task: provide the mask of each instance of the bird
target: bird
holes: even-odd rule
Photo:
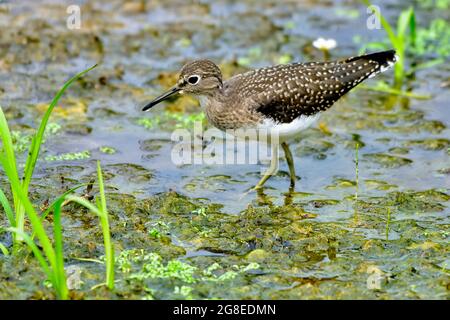
[[[254,188],[256,190],[262,189],[266,181],[276,172],[278,165],[278,148],[281,144],[289,168],[290,182],[290,189],[294,189],[296,180],[294,161],[288,143],[301,132],[317,122],[321,114],[327,110],[349,91],[365,80],[389,69],[398,59],[395,50],[387,50],[333,61],[313,62],[299,62],[270,66],[252,70],[233,76],[227,80],[223,79],[221,69],[213,62],[206,59],[195,60],[184,65],[181,69],[177,83],[166,92],[158,96],[143,107],[142,111],[146,111],[163,101],[177,94],[189,94],[197,96],[209,122],[218,129],[225,131],[244,129],[270,129],[277,137],[278,143],[272,145],[272,155],[271,164]]]

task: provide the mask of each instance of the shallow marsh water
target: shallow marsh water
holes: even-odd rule
[[[258,181],[260,167],[256,165],[225,166],[201,165],[176,166],[170,160],[172,131],[177,127],[190,127],[200,112],[197,101],[188,97],[171,101],[142,115],[139,107],[172,84],[181,65],[189,59],[208,58],[220,63],[226,76],[252,68],[281,62],[321,60],[323,55],[311,47],[311,41],[320,36],[335,38],[339,46],[331,52],[333,58],[355,55],[360,48],[352,38],[359,35],[362,43],[385,38],[384,31],[365,29],[366,8],[353,1],[337,1],[333,7],[329,1],[248,1],[244,3],[229,1],[151,1],[144,9],[138,1],[90,1],[82,4],[82,29],[69,31],[66,26],[66,5],[60,1],[24,1],[19,4],[0,4],[0,102],[20,143],[24,143],[59,86],[71,75],[97,62],[101,65],[71,87],[52,116],[53,129],[48,134],[33,181],[31,191],[34,202],[39,207],[74,185],[95,179],[95,160],[100,159],[105,175],[113,238],[118,258],[118,289],[113,294],[102,287],[90,289],[103,281],[103,265],[79,258],[99,259],[103,251],[98,219],[75,205],[67,206],[63,217],[66,265],[72,266],[73,298],[196,298],[264,299],[363,298],[426,298],[445,299],[449,297],[450,131],[448,63],[419,71],[408,84],[415,92],[430,94],[432,99],[420,100],[396,97],[362,89],[354,90],[321,117],[322,130],[317,126],[307,130],[291,145],[299,179],[295,193],[288,194],[289,179],[284,161],[278,175],[268,181],[264,197],[244,193]],[[54,298],[52,291],[44,285],[44,276],[29,252],[24,249],[15,256],[0,256],[0,298]],[[392,20],[410,4],[383,0],[383,14]],[[417,20],[425,25],[435,15],[448,13],[422,8]],[[381,275],[380,289],[372,290],[367,283],[377,274]],[[359,180],[356,184],[355,143],[360,143],[358,162]],[[11,245],[9,236],[1,236],[0,242]],[[390,80],[394,73],[388,72],[378,78]],[[0,214],[0,224],[6,224],[5,216]],[[2,174],[1,187],[7,189]]]

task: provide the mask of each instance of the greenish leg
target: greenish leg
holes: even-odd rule
[[[272,157],[271,162],[269,167],[264,174],[262,178],[254,188],[256,190],[261,189],[267,180],[277,171],[278,167],[278,145],[273,145],[272,148]]]
[[[282,142],[282,144],[281,144],[284,151],[286,160],[289,168],[290,176],[290,187],[293,188],[295,187],[296,174],[295,173],[295,168],[293,160],[292,154],[287,143],[286,142]]]

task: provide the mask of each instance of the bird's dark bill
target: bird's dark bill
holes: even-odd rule
[[[161,102],[167,99],[174,94],[181,90],[177,87],[175,86],[166,92],[156,98],[145,106],[142,110],[143,111],[145,111],[151,108]]]

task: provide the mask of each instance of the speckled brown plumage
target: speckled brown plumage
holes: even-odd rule
[[[369,77],[379,72],[382,67],[387,67],[389,63],[395,62],[395,51],[388,51],[362,56],[349,58],[341,61],[313,63],[298,63],[269,67],[255,70],[236,76],[225,82],[224,90],[234,92],[235,100],[248,101],[248,107],[277,122],[288,123],[302,115],[309,116],[325,110],[332,106],[336,101],[354,87]]]

